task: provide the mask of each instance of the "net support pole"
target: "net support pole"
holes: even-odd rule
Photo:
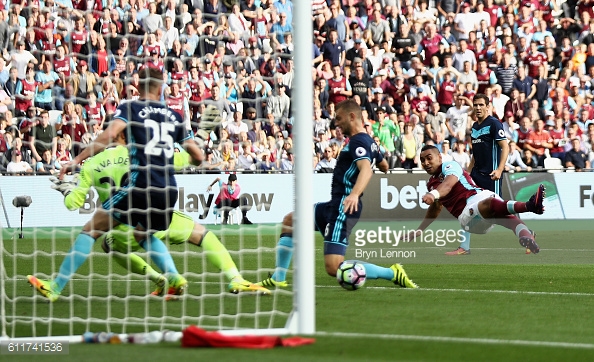
[[[311,1],[293,1],[294,9],[293,18],[295,31],[293,32],[295,47],[294,55],[295,73],[292,92],[293,126],[293,134],[295,150],[295,209],[293,223],[293,238],[295,247],[294,272],[294,285],[295,291],[293,303],[297,319],[297,334],[315,334],[315,255],[313,209],[312,132],[313,98],[313,88],[311,72],[312,66],[312,41],[313,27],[311,17]]]

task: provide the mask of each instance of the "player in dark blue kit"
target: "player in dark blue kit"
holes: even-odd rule
[[[477,94],[473,99],[473,107],[476,118],[471,130],[472,154],[468,172],[478,187],[494,192],[494,193],[502,197],[501,179],[505,166],[509,151],[508,142],[501,121],[489,114],[490,102],[488,96],[481,94]],[[465,255],[470,254],[470,233],[465,232],[464,239],[457,250],[451,252],[447,252],[446,255]]]
[[[58,275],[49,287],[52,290],[38,290],[51,300],[55,300],[72,275],[86,260],[96,239],[119,224],[127,224],[135,228],[134,236],[141,246],[148,251],[152,259],[163,272],[170,277],[170,286],[178,290],[178,294],[182,294],[185,288],[186,282],[179,274],[164,243],[152,235],[154,232],[168,229],[178,195],[173,166],[174,142],[181,143],[192,157],[195,165],[199,165],[204,158],[201,149],[189,136],[179,115],[174,111],[167,108],[160,100],[163,78],[162,73],[155,69],[147,68],[140,71],[140,100],[123,102],[116,111],[108,127],[82,152],[70,163],[61,169],[60,179],[86,159],[114,144],[119,134],[125,132],[129,149],[130,173],[126,180],[104,180],[111,185],[122,185],[96,212],[77,237],[72,248],[64,259]],[[68,190],[63,189],[63,193],[67,194]]]
[[[340,128],[343,134],[349,136],[349,142],[340,152],[333,174],[331,200],[324,203],[318,203],[314,206],[315,226],[324,235],[324,255],[326,272],[331,276],[336,276],[337,269],[344,260],[348,244],[348,239],[352,229],[359,219],[362,209],[361,196],[373,174],[372,166],[374,162],[383,173],[388,171],[388,164],[379,151],[379,147],[365,131],[362,121],[361,107],[351,100],[346,100],[336,105],[336,126]],[[287,287],[286,273],[291,261],[293,249],[292,230],[293,215],[290,213],[283,218],[282,230],[277,249],[275,273],[268,278],[257,284],[266,287],[278,286]],[[360,262],[365,265],[368,279],[384,279],[389,280],[402,287],[413,288],[417,287],[408,277],[400,264],[395,264],[388,268],[365,262]]]

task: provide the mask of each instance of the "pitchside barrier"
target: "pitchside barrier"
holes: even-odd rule
[[[546,211],[545,215],[522,214],[523,219],[586,219],[594,216],[594,173],[505,173],[503,184],[503,198],[525,201],[532,195],[541,182],[547,186]],[[63,204],[63,196],[50,188],[49,176],[30,177],[2,177],[1,190],[4,202],[0,218],[4,227],[17,227],[20,223],[20,211],[12,206],[11,202],[16,196],[29,195],[33,202],[24,212],[24,227],[60,227],[81,226],[90,219],[97,206],[97,194],[91,190],[83,207],[76,212],[69,212]],[[420,200],[426,191],[427,174],[423,173],[402,174],[375,174],[363,196],[363,208],[362,221],[417,219],[423,218],[427,208]],[[240,174],[238,180],[241,186],[241,195],[249,210],[247,215],[253,223],[278,223],[286,213],[293,210],[292,194],[294,179],[292,174]],[[211,194],[205,189],[217,176],[226,179],[227,175],[178,175],[179,199],[176,208],[187,213],[196,221],[206,225],[215,223],[214,204],[218,191],[216,186]],[[314,202],[327,201],[330,194],[331,174],[315,174],[313,196]],[[452,218],[446,212],[439,218]]]

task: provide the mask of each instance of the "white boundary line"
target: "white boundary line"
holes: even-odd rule
[[[526,295],[560,296],[577,297],[594,297],[594,293],[572,292],[561,292],[529,291],[507,290],[494,290],[472,289],[439,288],[423,288],[422,286],[417,289],[398,288],[391,286],[365,286],[364,289],[387,290],[393,289],[400,290],[407,292],[428,292],[477,293],[507,294]],[[220,285],[221,283],[213,281],[209,281],[201,282],[193,281],[189,283],[200,285],[204,284],[211,285]],[[338,285],[316,285],[316,288],[322,289],[331,288],[342,288]],[[136,282],[146,283],[146,280],[134,279],[127,280],[123,279],[117,281]],[[76,280],[83,281],[89,279],[78,278],[74,278],[70,280]],[[18,278],[17,281],[26,281],[26,279]]]
[[[593,297],[594,293],[566,292],[550,292],[528,291],[506,290],[493,290],[471,289],[438,288],[423,288],[422,286],[417,289],[397,288],[395,289],[410,292],[421,292],[425,291],[430,292],[449,292],[472,293],[482,293],[505,294],[530,295],[535,295],[568,296],[578,296]],[[383,290],[394,289],[394,287],[388,286],[389,287],[375,286],[365,286],[364,289],[376,289]],[[334,286],[322,286],[318,285],[317,288],[342,288],[338,285]]]
[[[594,349],[594,344],[562,342],[544,341],[514,340],[483,338],[450,337],[440,336],[405,335],[377,334],[352,333],[318,331],[315,335],[320,336],[339,337],[354,338],[365,338],[378,339],[399,340],[441,342],[469,343],[474,344],[509,345],[528,346],[535,346],[557,348],[582,349]]]

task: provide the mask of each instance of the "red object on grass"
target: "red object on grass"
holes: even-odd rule
[[[278,347],[292,347],[314,343],[316,339],[310,338],[295,337],[283,338],[276,336],[227,336],[217,332],[206,331],[195,326],[190,326],[183,331],[182,341],[182,347],[202,347],[225,348],[241,348],[264,349]]]

